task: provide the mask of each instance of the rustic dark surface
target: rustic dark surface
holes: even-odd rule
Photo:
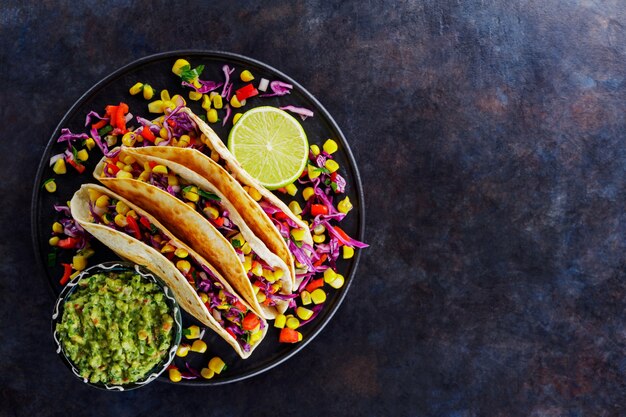
[[[261,2],[129,2],[113,2],[3,2],[0,6],[0,154],[2,207],[0,337],[0,414],[4,416],[316,415],[427,416],[626,416],[626,228],[625,199],[626,5],[619,1],[485,1]],[[117,394],[95,391],[74,380],[53,351],[48,327],[53,300],[34,265],[28,211],[36,166],[51,132],[70,105],[100,78],[136,58],[162,51],[191,48],[232,51],[259,59],[289,74],[320,99],[344,130],[361,169],[367,210],[366,239],[370,244],[344,306],[316,340],[290,361],[257,378],[229,386],[199,389],[156,383],[135,392]]]

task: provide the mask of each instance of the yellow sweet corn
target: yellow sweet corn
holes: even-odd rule
[[[50,179],[44,183],[44,187],[49,193],[53,193],[57,190],[57,186],[55,181],[54,179]]]
[[[223,360],[219,357],[213,357],[209,362],[208,364],[208,368],[217,374],[219,374],[224,370],[226,366]]]
[[[313,314],[313,311],[304,307],[299,306],[298,308],[297,306],[296,312],[297,316],[302,320],[306,320],[310,319]]]
[[[284,327],[286,323],[286,316],[283,314],[278,314],[275,319],[274,322],[274,327],[277,328],[284,328]]]
[[[67,172],[66,165],[64,158],[60,158],[54,163],[53,168],[53,172],[54,172],[59,175],[64,174]]]
[[[63,225],[59,222],[54,222],[52,226],[52,231],[55,233],[63,233],[64,228]]]
[[[166,89],[162,90],[161,89],[160,96],[161,100],[165,102],[170,101],[171,101],[171,98],[168,90]]]
[[[223,101],[221,95],[217,94],[212,97],[213,107],[216,109],[222,109],[223,107]]]
[[[190,350],[194,352],[203,353],[207,350],[207,346],[205,342],[201,340],[195,340],[192,345],[190,349]]]
[[[276,279],[273,271],[265,269],[263,269],[262,275],[268,282],[272,283],[276,281]]]
[[[206,379],[210,379],[214,377],[215,373],[214,371],[208,368],[202,368],[200,372],[201,376]]]
[[[306,305],[304,306],[311,304],[312,300],[311,299],[311,294],[307,291],[305,290],[301,292],[300,296],[302,304],[302,305]]]
[[[114,223],[118,226],[124,228],[122,227],[126,227],[128,223],[126,217],[123,215],[118,213],[115,217],[114,219]]]
[[[153,88],[148,84],[144,84],[142,91],[143,91],[143,95],[144,99],[149,100],[153,98],[154,92]]]
[[[251,250],[251,248],[247,241],[245,242],[241,248],[240,248],[244,255],[246,255],[250,254]]]
[[[198,187],[194,186],[190,186],[183,189],[183,198],[190,201],[195,203],[195,202],[199,201]]]
[[[352,210],[353,206],[348,196],[345,197],[345,198],[338,203],[337,208],[339,212],[346,214],[351,210]]]
[[[123,135],[122,140],[122,144],[126,146],[131,147],[135,144],[136,140],[136,136],[134,132],[128,132]]]
[[[202,103],[201,105],[203,109],[207,111],[210,110],[211,106],[211,101],[209,95],[204,94],[202,97]]]
[[[313,145],[310,146],[310,150],[313,155],[314,156],[318,156],[320,153],[320,149],[318,145],[313,144]]]
[[[152,168],[152,172],[155,173],[164,174],[168,174],[168,171],[166,166],[159,164],[160,165],[156,165]]]
[[[60,239],[58,236],[54,236],[49,239],[49,245],[52,246],[57,246],[58,243]]]
[[[328,153],[331,154],[337,151],[338,150],[338,146],[336,142],[332,139],[328,139],[323,145],[323,150]]]
[[[87,260],[84,256],[80,255],[74,255],[72,261],[72,266],[75,270],[80,271],[84,270],[86,268],[87,264]]]
[[[343,248],[343,253],[342,255],[343,259],[351,259],[354,255],[354,248],[344,245]]]
[[[252,73],[248,70],[243,70],[240,75],[240,79],[245,82],[249,82],[255,79]]]
[[[299,241],[303,241],[305,237],[306,233],[307,232],[303,229],[292,229],[291,232],[291,236],[294,240]]]
[[[292,183],[286,186],[285,185],[285,189],[289,195],[294,196],[295,196],[298,190],[297,189],[296,185]]]
[[[208,110],[207,115],[207,119],[209,123],[216,123],[218,120],[218,114],[216,109],[212,108]]]
[[[203,94],[195,91],[190,91],[188,97],[189,95],[189,99],[193,101],[197,101],[201,99],[203,96]]]
[[[289,208],[293,214],[297,215],[302,213],[302,210],[298,202],[297,201],[293,201],[288,204],[288,206]]]
[[[186,329],[184,329],[183,334],[185,338],[190,340],[199,338],[200,330],[198,326],[196,325],[192,325]]]
[[[96,190],[92,189],[88,189],[88,195],[91,202],[95,202],[102,194],[102,193]]]
[[[330,268],[329,268],[325,270],[323,275],[324,277],[324,282],[326,283],[330,283],[336,279],[337,277],[337,273],[333,270]]]
[[[177,261],[176,265],[177,269],[179,269],[184,274],[188,273],[191,267],[189,261],[182,259],[184,260],[181,260]]]
[[[183,67],[188,66],[190,66],[190,64],[187,60],[183,59],[177,59],[174,64],[172,68],[172,72],[177,75],[180,76],[181,72],[182,74]]]
[[[327,237],[323,234],[316,235],[318,234],[314,235],[313,234],[313,238],[312,236],[314,242],[320,244],[318,243],[323,243]]]
[[[130,155],[126,155],[122,157],[122,160],[125,164],[130,165],[131,165],[136,162],[136,159]]]
[[[139,82],[138,82],[132,86],[129,90],[129,93],[132,95],[136,95],[142,91],[144,86],[143,83]]]
[[[314,188],[312,187],[306,187],[302,192],[303,197],[305,201],[308,201],[309,198],[315,194]]]
[[[188,256],[188,252],[186,249],[182,248],[177,248],[175,251],[175,256],[182,259],[187,257]]]
[[[168,370],[169,379],[173,382],[179,382],[182,380],[182,376],[179,370],[174,368]]]
[[[255,261],[253,264],[251,269],[253,274],[260,277],[263,273],[263,270],[261,264]]]
[[[127,179],[132,179],[133,177],[133,175],[129,172],[123,169],[116,173],[116,178]]]
[[[261,193],[255,188],[253,187],[249,187],[248,190],[249,195],[256,201],[260,201],[262,197]]]
[[[328,169],[331,173],[336,172],[339,168],[339,164],[335,161],[331,159],[327,159],[324,165],[326,169]]]
[[[318,168],[314,166],[309,164],[307,168],[307,174],[310,180],[312,180],[320,176],[321,172],[322,171]]]
[[[161,248],[161,253],[169,253],[174,252],[176,251],[176,247],[168,243]]]
[[[233,117],[233,124],[236,124],[242,115],[242,113],[236,113]]]
[[[85,140],[85,146],[86,146],[88,150],[92,150],[93,148],[96,144],[94,140],[95,139],[89,138]]]
[[[82,150],[78,151],[76,156],[79,161],[87,161],[89,156],[89,154],[87,150],[85,149],[80,149]]]
[[[217,219],[219,216],[219,212],[215,207],[211,206],[208,206],[204,208],[203,211],[207,217],[213,220]]]
[[[240,108],[245,105],[246,101],[247,100],[239,101],[236,95],[233,95],[233,96],[230,101],[230,103],[231,107],[236,108]]]
[[[187,356],[190,349],[190,346],[187,344],[180,344],[176,352],[176,356],[181,357],[185,357]]]
[[[320,304],[326,301],[326,294],[322,288],[316,288],[311,294],[311,299],[315,305]]]
[[[110,199],[107,195],[102,195],[96,200],[95,205],[100,208],[105,208],[109,205]]]
[[[157,100],[150,102],[148,105],[148,111],[151,113],[159,114],[164,112],[164,104],[162,100]],[[144,98],[145,96],[145,89],[144,91]]]
[[[300,325],[300,321],[295,317],[291,315],[288,315],[286,321],[286,326],[291,329],[297,329]]]
[[[341,288],[344,284],[345,280],[342,274],[337,274],[335,279],[331,282],[329,282],[329,285],[334,288],[337,289]]]
[[[245,256],[244,258],[243,265],[246,272],[246,273],[250,271],[252,264],[251,256]]]
[[[326,230],[325,226],[323,224],[319,224],[313,229],[313,233],[317,235],[323,234]]]
[[[256,298],[259,303],[263,303],[267,298],[266,294],[262,292],[258,291],[260,292],[256,293]]]

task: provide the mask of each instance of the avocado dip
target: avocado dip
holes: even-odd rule
[[[99,273],[80,280],[77,288],[65,302],[62,320],[56,327],[66,356],[89,382],[119,385],[140,381],[166,354],[172,343],[172,336],[173,319],[161,288],[155,283],[148,281],[133,271]]]

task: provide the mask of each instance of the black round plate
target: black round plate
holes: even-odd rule
[[[264,105],[279,107],[289,105],[305,107],[314,111],[314,117],[301,121],[310,143],[321,146],[326,139],[334,138],[340,145],[335,157],[347,182],[346,193],[355,207],[340,225],[351,236],[363,241],[364,226],[363,192],[356,163],[345,138],[336,123],[316,98],[288,76],[264,63],[233,53],[188,50],[163,53],[143,58],[125,66],[106,77],[90,89],[70,108],[54,131],[42,156],[35,183],[32,199],[32,236],[37,261],[56,298],[63,288],[58,282],[63,273],[59,262],[71,262],[70,255],[60,252],[55,266],[48,266],[49,243],[52,224],[58,217],[53,208],[54,203],[65,205],[82,183],[96,182],[91,173],[102,155],[94,147],[86,164],[87,170],[80,175],[68,166],[68,174],[56,176],[49,165],[49,157],[64,150],[66,145],[55,143],[63,127],[77,133],[88,132],[84,126],[87,113],[93,109],[102,115],[105,106],[123,101],[128,104],[132,113],[151,119],[155,117],[147,112],[147,101],[138,95],[130,96],[128,89],[138,81],[151,84],[155,90],[155,100],[162,89],[168,89],[171,94],[179,93],[187,99],[188,106],[199,115],[203,113],[199,102],[188,100],[188,89],[183,89],[178,78],[170,70],[176,59],[185,57],[193,67],[205,65],[201,79],[224,81],[222,67],[226,64],[237,69],[231,77],[237,77],[242,70],[249,69],[257,79],[278,80],[292,84],[294,88],[289,95],[268,98],[252,97],[241,111]],[[186,362],[195,369],[205,367],[211,356],[221,356],[229,369],[209,380],[199,379],[182,381],[183,384],[200,385],[218,385],[242,380],[264,372],[283,362],[306,346],[326,325],[340,306],[354,278],[361,251],[356,249],[355,257],[348,260],[338,259],[337,270],[345,276],[345,285],[339,290],[330,289],[324,307],[316,319],[299,329],[303,336],[303,341],[293,345],[278,343],[278,330],[271,326],[265,339],[248,359],[242,360],[225,341],[208,329],[203,338],[209,347],[205,355],[190,352],[185,359],[176,358],[175,364],[184,369]],[[96,252],[89,264],[120,259],[112,252],[94,239],[92,245]],[[228,136],[231,122],[224,126],[219,122],[210,126],[225,140]],[[56,177],[57,191],[51,194],[42,189],[43,182],[50,177]],[[199,324],[189,314],[183,314],[183,325]],[[161,376],[158,380],[169,381],[168,376]],[[287,202],[283,193],[276,193]]]

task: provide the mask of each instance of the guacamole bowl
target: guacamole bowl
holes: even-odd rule
[[[182,329],[181,311],[172,291],[155,274],[143,267],[129,262],[114,261],[98,264],[83,271],[66,285],[55,304],[52,320],[52,332],[58,354],[74,375],[89,385],[104,390],[124,391],[145,386],[165,371],[174,358],[181,339]]]

